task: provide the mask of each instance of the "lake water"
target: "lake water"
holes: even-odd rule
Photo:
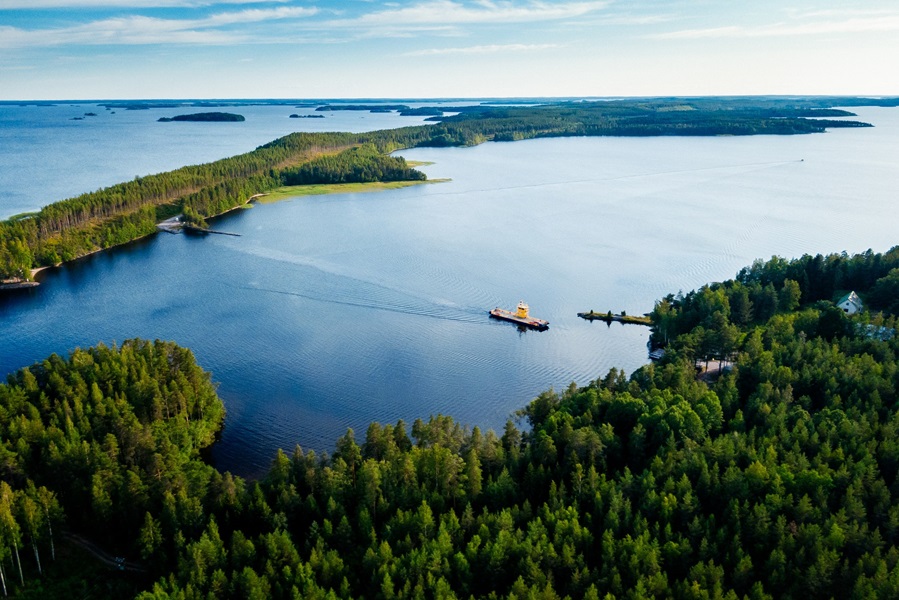
[[[645,313],[660,296],[730,277],[755,258],[834,252],[884,251],[898,243],[896,185],[899,180],[899,110],[871,108],[855,111],[875,129],[837,130],[818,135],[696,138],[566,138],[483,145],[472,148],[407,150],[404,157],[435,163],[423,168],[430,177],[453,180],[387,192],[299,198],[228,214],[215,225],[242,237],[162,235],[46,272],[40,289],[0,298],[0,371],[9,372],[56,352],[135,337],[171,339],[192,349],[201,365],[212,372],[228,411],[224,433],[213,454],[218,467],[249,475],[261,473],[279,446],[332,450],[335,439],[352,426],[361,440],[369,422],[411,421],[441,412],[469,425],[500,429],[507,418],[543,390],[587,383],[616,366],[630,372],[646,362],[647,328],[584,322],[575,313],[591,309]],[[552,322],[548,332],[521,332],[513,325],[487,319],[488,308],[512,306],[526,299],[534,315]]]
[[[401,117],[394,113],[373,113],[361,111],[315,112],[314,107],[297,107],[289,105],[248,105],[207,108],[198,107],[154,108],[143,110],[107,109],[95,103],[84,102],[39,106],[22,106],[0,102],[0,218],[38,209],[46,204],[142,176],[215,160],[250,151],[259,146],[294,131],[345,131],[358,132],[422,124],[423,117]],[[158,122],[159,117],[210,111],[240,113],[247,120],[233,123]],[[321,118],[290,119],[291,114],[325,116]]]

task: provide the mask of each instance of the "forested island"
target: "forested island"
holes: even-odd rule
[[[222,423],[223,407],[210,380],[189,351],[167,342],[130,340],[119,346],[76,350],[67,358],[55,356],[11,375],[0,389],[0,573],[5,592],[19,597],[258,598],[798,598],[889,598],[899,596],[899,420],[897,413],[899,374],[899,246],[887,251],[756,261],[728,281],[660,299],[653,312],[655,339],[667,349],[663,359],[626,376],[615,370],[583,387],[543,393],[518,413],[526,426],[509,421],[502,432],[480,431],[441,415],[407,424],[370,424],[362,437],[348,430],[329,455],[296,449],[277,453],[267,474],[256,482],[221,473],[201,459]],[[833,300],[851,289],[864,301],[864,311],[848,316]],[[714,378],[696,378],[696,365],[712,358],[728,364]]]
[[[363,133],[294,133],[264,145],[248,153],[210,163],[144,177],[47,205],[40,212],[0,221],[0,280],[32,280],[33,269],[55,265],[154,233],[156,222],[190,210],[204,219],[245,204],[251,196],[279,188],[296,169],[319,157],[337,155],[355,147],[369,146],[385,156],[374,170],[368,166],[375,160],[368,151],[354,156],[367,164],[344,165],[343,181],[370,181],[355,173],[404,173],[417,181],[424,176],[404,166],[403,159],[386,155],[401,148],[468,146],[490,141],[511,141],[543,137],[576,136],[647,136],[793,134],[820,133],[831,127],[869,127],[869,123],[831,118],[853,114],[831,107],[857,105],[896,106],[896,99],[840,98],[810,98],[790,99],[761,97],[757,98],[712,98],[558,102],[539,106],[510,106],[482,105],[454,107],[454,116],[433,116],[434,124]],[[340,105],[343,109],[356,110],[369,105]],[[335,178],[332,172],[328,179],[304,183],[329,183]],[[400,111],[406,104],[391,107]]]
[[[389,104],[379,103],[377,104],[328,104],[319,106],[314,110],[319,111],[357,111],[379,113],[407,110],[411,107],[403,104]]]
[[[157,120],[160,122],[175,122],[179,121],[192,122],[241,122],[245,121],[245,117],[239,114],[222,112],[205,112],[201,113],[195,113],[182,115],[178,115],[173,117],[162,117]]]

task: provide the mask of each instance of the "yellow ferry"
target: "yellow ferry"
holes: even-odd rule
[[[519,302],[515,312],[502,309],[498,307],[488,311],[491,317],[519,324],[542,331],[548,329],[549,322],[545,320],[539,319],[529,316],[529,306],[523,301]]]

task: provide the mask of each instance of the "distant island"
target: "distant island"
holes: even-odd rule
[[[183,115],[179,115],[174,117],[160,117],[157,122],[187,121],[196,122],[241,122],[245,121],[245,117],[239,114],[220,112],[205,112],[203,113],[196,113]]]
[[[328,104],[317,107],[315,110],[320,112],[337,111],[358,111],[376,113],[387,113],[397,111],[407,111],[411,108],[404,104]]]
[[[412,108],[404,104],[329,104],[327,105],[318,106],[315,110],[320,112],[341,111],[365,111],[373,113],[388,113],[396,111],[402,116],[442,116],[446,109],[435,107],[428,107]],[[461,112],[465,109],[453,108],[449,112]]]
[[[324,115],[301,115],[294,113],[289,116],[289,118],[316,118],[318,119],[325,118]]]

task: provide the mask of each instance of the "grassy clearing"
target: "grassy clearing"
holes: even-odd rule
[[[423,166],[427,166],[435,164],[433,161],[425,161],[405,160],[408,166],[413,168]]]
[[[281,187],[256,200],[261,203],[271,203],[294,197],[317,195],[373,192],[404,188],[415,185],[444,182],[448,179],[433,179],[435,180],[358,183],[332,184],[318,184]]]

